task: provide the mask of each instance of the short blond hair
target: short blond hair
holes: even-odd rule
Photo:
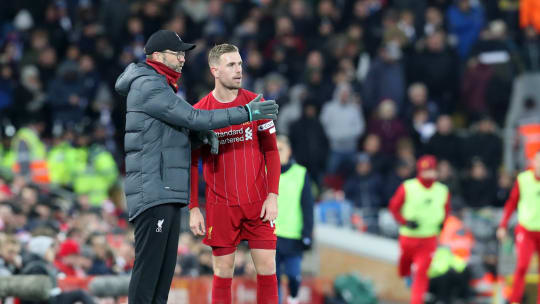
[[[221,56],[222,55],[228,53],[239,52],[239,48],[234,45],[230,44],[221,44],[213,47],[209,52],[208,58],[208,62],[210,66],[217,65]]]

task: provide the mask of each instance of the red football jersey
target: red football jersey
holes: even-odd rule
[[[278,193],[280,169],[279,158],[276,141],[276,130],[272,120],[259,120],[214,130],[217,134],[220,143],[218,155],[212,155],[208,146],[192,151],[190,208],[198,206],[198,159],[202,157],[204,179],[207,185],[205,195],[207,203],[218,204],[237,205],[258,202],[266,199],[269,192]],[[247,105],[257,94],[240,88],[236,99],[228,103],[224,103],[217,101],[211,92],[194,105],[195,108],[207,110],[220,109]]]

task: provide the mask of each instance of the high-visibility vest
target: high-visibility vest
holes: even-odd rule
[[[76,166],[76,150],[68,141],[62,142],[56,145],[50,150],[48,154],[47,161],[49,168],[49,172],[52,183],[64,186],[69,186],[73,181],[73,172]]]
[[[429,268],[428,273],[429,278],[435,278],[445,274],[451,269],[453,269],[460,274],[465,269],[467,264],[465,260],[453,254],[449,248],[444,247],[440,247],[436,250]]]
[[[301,234],[303,226],[303,217],[301,203],[301,196],[304,185],[306,172],[306,168],[298,164],[294,163],[287,171],[281,174],[279,185],[278,210],[278,216],[276,220],[276,225],[275,234],[280,237],[300,240],[302,236]]]
[[[436,236],[440,231],[440,225],[443,221],[445,216],[445,206],[448,196],[448,188],[440,182],[434,182],[432,186],[426,189],[417,178],[415,178],[404,181],[405,195],[405,201],[401,210],[402,216],[407,220],[416,221],[418,225],[417,229],[412,229],[405,226],[400,227],[400,234],[405,236],[414,237],[427,237]]]
[[[110,152],[98,145],[93,145],[90,149],[82,148],[78,148],[78,161],[85,165],[83,170],[82,167],[78,168],[74,178],[73,187],[74,191],[80,195],[88,195],[90,204],[94,206],[101,206],[105,200],[109,197],[108,193],[111,187],[116,183],[118,175],[118,170],[116,164]]]
[[[11,171],[15,162],[15,156],[14,151],[10,149],[4,150],[3,147],[0,147],[0,157],[1,155],[0,164],[0,168]]]
[[[24,141],[28,146],[30,154],[30,168],[31,180],[36,183],[43,184],[48,184],[50,180],[46,158],[46,148],[39,138],[35,131],[29,128],[21,128],[15,135],[12,141],[12,149],[15,154],[15,162],[13,165],[13,170],[16,174],[20,173],[20,166],[18,160],[18,147],[21,141]]]
[[[519,187],[519,192],[520,196],[518,204],[518,220],[521,226],[530,231],[540,231],[540,181],[536,180],[533,170],[528,170],[518,174],[517,180]]]

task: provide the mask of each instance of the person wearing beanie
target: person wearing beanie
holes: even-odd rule
[[[79,276],[81,271],[79,270],[78,263],[78,258],[80,254],[80,245],[76,241],[71,239],[68,239],[61,243],[56,257],[55,264],[59,271],[63,273],[67,276]]]
[[[390,201],[389,209],[400,226],[399,233],[399,241],[401,252],[398,267],[398,272],[401,277],[412,278],[411,295],[410,304],[424,304],[424,295],[428,289],[429,281],[427,273],[431,263],[432,257],[437,247],[437,237],[442,229],[444,223],[450,212],[450,194],[448,188],[437,180],[437,159],[431,155],[426,155],[419,158],[417,162],[417,177],[404,181],[396,191]]]
[[[508,222],[512,214],[517,210],[518,225],[515,230],[516,238],[517,263],[515,271],[511,295],[509,301],[511,303],[522,303],[523,294],[525,286],[525,277],[532,257],[535,252],[540,252],[540,150],[535,153],[532,163],[532,168],[524,171],[518,175],[504,208],[504,213],[496,233],[497,237],[501,241],[506,238]],[[540,303],[540,296],[537,296],[537,303]],[[540,281],[538,284],[538,291],[540,291]]]
[[[43,302],[25,301],[21,301],[20,304],[47,304],[52,303],[59,304],[76,303],[80,302],[84,304],[94,304],[95,302],[90,295],[86,291],[79,289],[63,292],[58,287],[57,279],[59,272],[54,263],[55,255],[70,256],[74,254],[78,254],[79,250],[78,244],[72,240],[67,240],[61,244],[60,248],[57,253],[56,241],[52,238],[47,236],[35,236],[30,239],[26,247],[28,256],[24,263],[20,274],[27,275],[47,275],[51,280],[53,288],[50,292],[51,298],[47,301]]]
[[[127,106],[125,136],[125,190],[129,219],[135,227],[135,261],[130,283],[128,299],[130,304],[166,303],[174,273],[180,229],[180,208],[189,204],[190,188],[190,157],[192,145],[211,144],[213,154],[217,154],[219,143],[217,135],[211,130],[263,119],[277,119],[278,106],[274,100],[260,102],[262,95],[253,96],[246,105],[213,110],[195,109],[185,100],[177,94],[179,78],[186,60],[186,53],[196,46],[185,42],[175,32],[168,30],[159,30],[150,36],[144,48],[147,61],[139,63],[131,63],[118,78],[115,85],[116,92],[127,97]]]

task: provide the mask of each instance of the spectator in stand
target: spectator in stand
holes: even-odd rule
[[[408,120],[412,119],[413,114],[416,109],[421,108],[426,108],[428,112],[429,116],[429,120],[435,121],[439,113],[439,109],[436,103],[432,100],[429,97],[427,86],[421,82],[417,82],[410,85],[408,89],[408,103],[405,110],[406,116]]]
[[[0,276],[7,276],[15,274],[19,271],[22,265],[21,254],[20,256],[21,249],[21,245],[14,235],[6,234],[1,233],[0,236]]]
[[[70,61],[66,61],[59,66],[57,77],[51,82],[48,94],[52,112],[52,120],[65,124],[70,123],[80,122],[84,116],[84,114],[88,105],[88,100],[84,93],[84,89],[82,81],[80,77],[80,70],[78,64]]]
[[[378,56],[371,65],[363,86],[363,106],[369,115],[377,106],[378,102],[384,99],[388,99],[393,100],[396,104],[398,112],[403,106],[403,102],[406,88],[404,67],[401,61],[402,57],[402,52],[398,44],[393,42],[389,42],[379,49]]]
[[[383,181],[379,173],[373,171],[371,164],[369,155],[365,153],[359,153],[356,158],[356,171],[347,180],[344,186],[345,197],[353,203],[355,207],[361,210],[364,224],[367,226],[367,231],[374,233],[378,233],[378,215],[379,209],[383,207],[383,203],[381,190],[383,185]]]
[[[21,121],[29,112],[33,115],[39,114],[47,111],[48,110],[45,106],[46,96],[44,90],[37,67],[33,65],[29,65],[22,68],[20,77],[20,81],[14,92],[14,104],[12,105],[10,114],[12,121],[17,127],[21,127],[22,121]]]
[[[89,248],[93,254],[93,258],[91,262],[91,266],[87,272],[88,275],[109,275],[115,273],[112,268],[114,261],[114,255],[111,251],[111,248],[108,246],[107,241],[104,235],[97,233],[91,235],[87,242],[90,248]]]
[[[77,277],[81,277],[85,275],[80,266],[80,259],[81,251],[79,243],[72,239],[68,239],[61,243],[54,263],[56,268],[67,276]]]
[[[496,199],[496,191],[497,185],[495,177],[486,166],[482,159],[478,158],[473,158],[469,168],[468,177],[463,180],[463,195],[467,206],[474,208],[480,208],[493,206]]]
[[[461,168],[462,160],[460,152],[461,152],[462,140],[454,133],[453,123],[451,117],[447,115],[441,115],[437,120],[437,132],[431,138],[427,144],[426,149],[427,152],[436,156],[440,160],[447,159],[455,168]]]
[[[321,51],[314,50],[308,53],[306,60],[304,76],[308,94],[308,100],[317,106],[320,110],[325,102],[332,98],[332,95],[335,90],[330,80],[325,78],[327,77],[326,73],[327,67]]]
[[[520,49],[520,54],[524,64],[524,68],[526,72],[540,72],[540,36],[539,34],[540,30],[536,30],[533,26],[527,26],[523,31],[524,40],[522,45]]]
[[[381,151],[381,140],[379,136],[375,134],[367,134],[363,141],[362,148],[362,152],[363,152],[369,155],[371,164],[374,172],[377,172],[384,175],[391,169],[391,163],[392,159]]]
[[[257,91],[262,92],[265,99],[270,100],[275,100],[280,105],[288,104],[289,100],[287,94],[288,90],[287,83],[286,79],[281,75],[277,73],[269,73],[264,79],[263,83],[264,87]]]
[[[398,188],[402,182],[403,182],[407,179],[414,177],[415,170],[414,166],[414,162],[402,160],[398,160],[395,164],[393,169],[386,177],[384,181],[382,197],[383,199],[383,205],[386,206],[392,196]]]
[[[312,178],[316,184],[320,185],[328,163],[329,143],[323,126],[317,117],[317,109],[315,105],[307,103],[303,105],[302,117],[291,125],[289,136],[294,158],[298,163],[306,167]],[[305,132],[305,130],[310,130],[310,132]]]
[[[471,51],[471,57],[476,58],[480,64],[488,66],[492,72],[488,81],[485,95],[487,108],[488,112],[498,124],[502,124],[504,120],[508,107],[512,88],[512,83],[518,71],[518,66],[517,49],[513,42],[509,42],[506,25],[502,20],[496,20],[489,23],[489,26],[481,34],[480,39],[475,45]]]
[[[418,154],[423,154],[425,145],[431,138],[435,134],[436,130],[436,125],[429,118],[429,113],[427,108],[417,108],[414,112],[412,118],[411,124],[409,126],[409,133],[411,136],[415,146],[415,150],[416,150]]]
[[[300,119],[303,115],[303,105],[308,93],[304,85],[300,84],[293,86],[290,90],[289,97],[289,101],[284,107],[283,105],[276,123],[277,130],[280,134],[289,135],[290,128],[291,124]]]
[[[54,288],[51,301],[58,304],[70,304],[79,301],[85,304],[93,304],[95,302],[87,292],[81,289],[65,292],[59,290],[57,281],[58,271],[53,263],[57,249],[55,244],[55,240],[50,237],[44,236],[35,236],[30,239],[27,246],[28,255],[20,274],[31,275],[47,275],[50,279]],[[39,302],[21,301],[20,304],[43,304],[50,303],[49,301]]]
[[[434,6],[430,6],[432,7],[428,7],[425,11],[425,23],[423,26],[423,33],[427,36],[431,35],[432,34],[438,30],[440,30],[444,29],[444,17],[440,9]]]
[[[466,115],[472,119],[477,119],[479,114],[483,114],[488,113],[488,106],[486,97],[489,84],[489,82],[493,74],[492,68],[487,65],[480,63],[477,58],[471,58],[466,62],[465,71],[461,80],[460,87],[460,101],[464,110]]]
[[[362,109],[356,101],[350,83],[341,83],[336,88],[333,99],[326,104],[322,109],[320,119],[330,143],[330,157],[328,167],[329,173],[335,173],[339,171],[342,166],[354,162],[354,157],[356,152],[358,139],[363,133],[365,129],[365,124]]]
[[[388,156],[393,156],[396,151],[397,142],[402,138],[407,136],[407,131],[404,124],[398,117],[398,109],[396,103],[391,99],[384,99],[379,104],[375,115],[368,125],[368,132],[377,135],[381,140],[381,151]]]
[[[6,65],[1,65],[0,68],[0,118],[4,118],[6,113],[8,113],[8,110],[12,105],[14,97],[14,93],[15,83],[13,70],[10,66]]]
[[[300,0],[293,0],[289,2],[288,11],[291,19],[294,26],[295,32],[305,39],[310,37],[313,33],[312,29],[314,25],[312,16],[309,12],[309,4],[304,1]]]
[[[436,103],[437,107],[441,112],[447,113],[455,111],[455,100],[457,96],[457,87],[459,60],[454,50],[447,45],[447,39],[446,34],[441,28],[427,35],[424,48],[413,55],[411,67],[408,72],[410,79],[420,82],[425,84],[430,93],[429,97]],[[435,111],[430,108],[430,115]]]
[[[486,166],[491,173],[495,173],[502,162],[502,140],[498,134],[494,121],[489,116],[485,116],[473,126],[471,134],[468,135],[463,144],[463,150],[461,153],[465,159],[471,159],[477,157],[483,160]]]
[[[463,206],[463,202],[462,187],[459,176],[455,169],[448,160],[441,160],[438,164],[438,169],[437,167],[439,177],[438,180],[449,188],[449,190],[452,194],[451,200],[452,206]]]
[[[459,56],[462,60],[466,60],[472,47],[477,40],[485,22],[484,11],[480,3],[474,5],[472,0],[455,0],[453,4],[448,9],[446,15],[448,23],[449,31],[451,34],[456,36],[457,40],[457,48]]]

